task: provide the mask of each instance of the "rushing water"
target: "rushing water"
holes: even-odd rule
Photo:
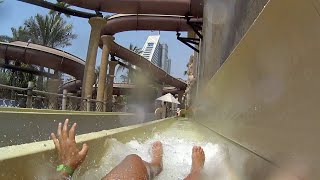
[[[191,166],[191,162],[192,147],[195,145],[202,146],[205,152],[206,158],[204,170],[203,172],[206,177],[216,177],[220,174],[224,174],[221,179],[228,179],[226,175],[226,168],[223,168],[224,161],[227,157],[222,146],[208,142],[187,139],[188,137],[184,138],[180,136],[172,136],[172,134],[179,134],[179,129],[174,128],[170,128],[167,131],[154,134],[154,136],[143,142],[139,142],[136,139],[124,144],[114,139],[107,140],[110,145],[99,167],[87,170],[85,174],[77,177],[76,179],[99,179],[102,177],[125,158],[128,154],[138,154],[144,161],[151,161],[150,151],[152,143],[158,140],[162,142],[164,150],[163,163],[163,172],[155,179],[162,179],[166,180],[173,179],[184,179],[189,173]],[[205,178],[209,180],[213,178]]]

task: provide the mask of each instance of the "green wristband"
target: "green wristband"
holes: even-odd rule
[[[70,176],[72,176],[74,172],[73,168],[72,168],[69,166],[62,164],[60,165],[58,165],[56,169],[56,171],[60,172],[61,171],[67,172]]]

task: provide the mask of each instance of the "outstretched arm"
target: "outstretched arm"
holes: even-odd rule
[[[81,151],[77,148],[75,138],[75,130],[77,125],[75,122],[72,126],[68,132],[68,125],[69,121],[70,120],[66,119],[62,128],[62,123],[59,123],[57,132],[57,136],[53,133],[51,133],[51,137],[53,140],[58,153],[59,160],[61,164],[57,167],[57,171],[60,173],[59,179],[67,179],[71,177],[72,177],[73,172],[79,167],[84,160],[87,154],[88,150],[88,146],[87,144],[83,144]]]

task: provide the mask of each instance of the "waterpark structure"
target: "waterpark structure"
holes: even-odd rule
[[[77,79],[81,86],[81,94],[83,98],[92,98],[95,65],[98,47],[102,48],[101,67],[99,77],[99,84],[96,98],[98,102],[106,101],[106,108],[110,109],[111,104],[107,102],[112,95],[114,66],[118,63],[111,60],[113,56],[121,58],[140,68],[149,70],[154,82],[162,82],[184,92],[186,97],[190,97],[188,117],[175,117],[144,123],[133,120],[138,117],[131,114],[118,114],[116,118],[101,117],[101,121],[108,119],[109,126],[114,128],[105,130],[92,128],[79,136],[77,140],[80,143],[86,142],[92,147],[102,147],[91,149],[83,166],[76,174],[76,178],[85,179],[89,173],[97,172],[97,179],[102,177],[103,170],[98,168],[106,164],[103,160],[108,152],[117,145],[112,138],[124,144],[136,140],[142,143],[158,134],[166,140],[178,138],[193,142],[212,143],[216,145],[215,155],[221,157],[218,162],[220,166],[216,170],[235,179],[251,180],[258,179],[268,179],[269,175],[285,166],[284,164],[298,165],[300,171],[288,171],[297,179],[320,179],[319,162],[319,122],[320,113],[318,109],[320,100],[319,91],[320,64],[318,60],[320,56],[320,23],[319,19],[320,5],[319,0],[256,0],[242,1],[220,0],[170,0],[164,1],[144,0],[121,1],[117,0],[60,0],[71,5],[92,10],[119,14],[107,19],[100,17],[90,17],[91,33],[89,41],[88,52],[82,75],[71,72]],[[147,60],[114,42],[113,34],[132,30],[159,30],[179,32],[177,39],[193,47],[195,58],[190,66],[192,83],[186,83],[167,74],[159,68],[151,64]],[[0,147],[0,169],[4,178],[31,179],[35,177],[39,178],[54,172],[53,164],[57,164],[57,158],[52,141],[41,141],[32,143]],[[40,56],[42,52],[36,53],[33,49],[25,51],[15,47],[20,45],[0,43],[0,54],[8,54],[10,50],[25,53],[26,61],[30,55]],[[86,115],[110,116],[115,114],[100,112],[80,112],[76,114],[66,112],[58,118]],[[10,116],[15,120],[28,112],[22,112],[14,114],[15,110],[6,110],[2,116]],[[70,64],[64,67],[50,67],[64,71],[76,61],[76,57],[65,54]],[[37,118],[48,117],[51,112],[38,112]],[[188,37],[180,37],[179,31],[188,31]],[[42,126],[54,132],[53,123],[50,119],[50,127]],[[124,117],[131,116],[132,124],[128,124]],[[53,52],[51,56],[58,56],[61,60],[61,54]],[[109,71],[111,79],[107,81],[107,67]],[[5,128],[15,128],[8,124]],[[7,53],[4,47],[9,47]],[[52,116],[59,114],[55,112]]]

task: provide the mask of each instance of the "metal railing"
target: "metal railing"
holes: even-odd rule
[[[28,88],[21,88],[0,84],[0,107],[14,107],[23,108],[46,109],[60,110],[81,111],[97,111],[101,112],[105,111],[105,107],[106,103],[97,101],[93,99],[84,99],[80,97],[70,95],[65,91],[61,94],[47,92],[35,90],[31,86]]]

